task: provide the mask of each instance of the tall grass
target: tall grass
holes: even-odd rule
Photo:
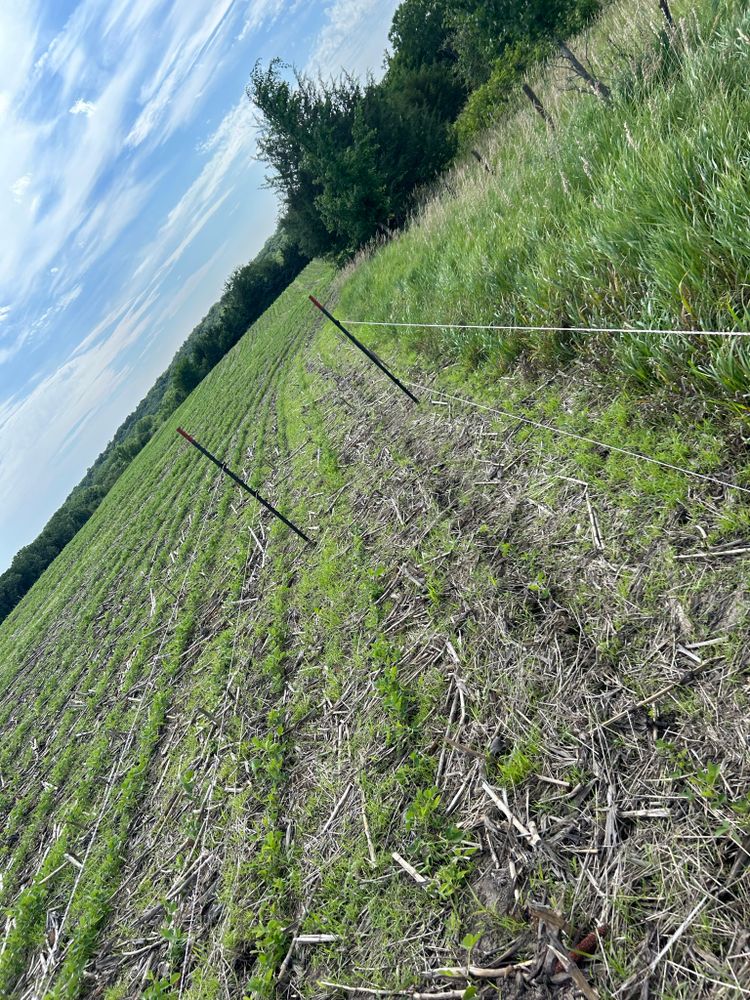
[[[563,66],[551,65],[537,87],[558,125],[552,133],[530,109],[520,108],[486,140],[492,175],[471,163],[457,168],[438,194],[426,201],[406,231],[353,271],[342,289],[342,310],[363,319],[426,322],[731,330],[750,330],[750,84],[750,14],[745,0],[672,5],[679,20],[673,36],[668,36],[656,1],[614,4],[589,37],[574,43],[614,89],[611,106],[577,90]],[[601,335],[417,331],[408,335],[419,348],[480,363],[488,360],[505,368],[521,355],[539,364],[557,363],[576,352],[647,386],[658,383],[699,391],[746,412],[750,382],[750,342],[647,334]]]

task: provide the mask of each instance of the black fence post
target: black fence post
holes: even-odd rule
[[[675,23],[668,0],[659,0],[659,5],[662,13],[669,28],[672,29],[675,27]]]
[[[182,428],[178,427],[176,431],[237,484],[246,491],[263,506],[307,543],[314,544],[312,540],[299,528],[282,514],[278,510],[223,463]]]
[[[542,103],[540,99],[533,89],[525,81],[522,85],[522,90],[531,103],[537,113],[551,130],[555,132],[555,126],[554,122]]]
[[[364,345],[339,322],[314,296],[310,295],[309,299],[349,340],[379,368],[383,371],[394,384],[416,404],[419,404],[419,400],[387,367],[379,358],[376,354]]]
[[[604,83],[596,78],[587,70],[570,49],[563,41],[558,41],[558,47],[570,64],[577,75],[586,82],[593,92],[605,103],[611,102],[611,91]]]

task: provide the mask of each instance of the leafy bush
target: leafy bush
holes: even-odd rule
[[[464,108],[456,121],[455,130],[460,144],[465,147],[478,135],[492,128],[505,113],[517,102],[520,81],[528,66],[543,59],[547,52],[546,48],[539,44],[517,42],[507,48],[495,62],[488,80],[471,93]]]

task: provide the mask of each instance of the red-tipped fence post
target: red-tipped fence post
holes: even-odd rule
[[[314,544],[312,540],[300,529],[237,475],[182,428],[178,427],[177,432],[186,440],[224,472],[232,480],[252,496],[263,506],[307,543]]]
[[[419,400],[387,367],[379,358],[376,354],[364,345],[333,316],[314,296],[310,295],[309,299],[349,340],[379,368],[383,371],[394,384],[416,404],[419,404]]]

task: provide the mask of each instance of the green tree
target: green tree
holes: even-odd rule
[[[497,60],[511,47],[520,45],[527,49],[542,44],[539,53],[556,39],[566,37],[580,30],[588,24],[601,8],[603,0],[452,0],[446,20],[452,32],[452,43],[456,51],[458,72],[473,90],[485,83],[491,76]]]
[[[303,254],[311,258],[337,249],[335,239],[322,219],[317,200],[323,192],[320,164],[350,144],[354,108],[360,95],[359,86],[347,76],[325,85],[294,71],[284,64],[276,58],[264,71],[260,63],[255,64],[247,89],[247,96],[261,114],[258,148],[260,156],[272,168],[266,182],[281,195],[284,206],[283,225]]]
[[[396,66],[414,70],[437,64],[456,64],[456,55],[452,42],[453,31],[450,16],[453,5],[449,0],[404,0],[395,11],[388,37],[393,50],[388,67]]]
[[[284,227],[306,253],[350,254],[377,233],[387,231],[404,220],[412,204],[415,189],[429,181],[450,161],[456,148],[449,127],[465,99],[465,91],[452,72],[445,73],[437,62],[413,68],[394,54],[383,82],[376,84],[370,79],[362,84],[346,76],[330,81],[315,80],[295,72],[292,82],[282,75],[282,65],[276,60],[266,70],[256,64],[247,93],[262,115],[259,152],[272,169],[267,182],[279,192],[285,204]]]

